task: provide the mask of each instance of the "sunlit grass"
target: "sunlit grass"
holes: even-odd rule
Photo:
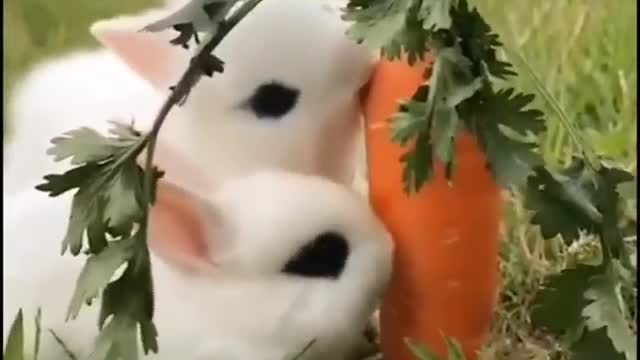
[[[636,148],[637,140],[637,2],[633,0],[610,2],[583,0],[568,1],[540,0],[533,2],[525,0],[475,0],[481,12],[501,36],[507,48],[523,59],[510,57],[520,75],[513,83],[523,91],[540,94],[526,64],[577,128],[581,142],[576,143],[563,125],[558,114],[540,95],[535,105],[546,111],[549,131],[541,141],[543,157],[552,164],[561,165],[582,152],[585,147],[635,172],[637,164]],[[517,198],[512,202],[507,215],[507,225],[502,254],[503,289],[502,300],[494,330],[494,339],[484,352],[483,359],[547,359],[565,356],[558,341],[532,331],[529,317],[533,298],[545,276],[577,261],[587,261],[598,252],[594,242],[586,238],[576,247],[569,249],[559,241],[544,241],[536,228],[528,224],[530,216],[522,207],[522,202]],[[630,211],[628,221],[635,221],[635,211]],[[629,305],[635,314],[636,306],[634,298]],[[628,284],[628,288],[635,288],[635,284]]]
[[[6,110],[6,101],[19,77],[31,68],[36,63],[48,57],[58,55],[73,49],[98,46],[96,42],[88,33],[88,29],[91,23],[99,19],[113,16],[124,13],[134,12],[160,2],[156,0],[57,0],[53,1],[39,0],[3,0],[3,7],[4,12],[3,35],[4,53],[3,64],[4,68],[3,85],[4,89],[3,108],[3,116]]]

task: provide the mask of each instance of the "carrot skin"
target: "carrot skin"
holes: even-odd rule
[[[383,300],[380,317],[382,352],[387,360],[416,360],[407,349],[405,338],[426,344],[446,359],[445,335],[461,342],[469,360],[476,360],[478,351],[489,335],[493,311],[496,304],[499,284],[498,253],[499,225],[503,205],[500,191],[486,164],[486,159],[473,137],[467,132],[458,137],[456,166],[451,184],[445,179],[443,164],[436,162],[434,176],[417,194],[407,195],[404,191],[402,176],[404,164],[398,159],[409,150],[391,141],[389,118],[397,111],[400,100],[410,98],[421,83],[423,70],[430,65],[426,62],[410,66],[406,62],[382,60],[371,80],[365,112],[367,151],[369,166],[370,198],[372,205],[393,236],[395,243],[394,268],[391,284]]]

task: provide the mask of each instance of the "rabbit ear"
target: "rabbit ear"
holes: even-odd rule
[[[167,11],[155,10],[137,16],[127,16],[98,21],[91,26],[90,32],[103,46],[112,51],[118,56],[133,70],[158,90],[165,91],[177,81],[181,71],[186,67],[190,54],[184,49],[169,42],[176,34],[170,31],[156,32],[141,31],[145,26],[165,16]]]
[[[198,196],[176,185],[166,181],[160,181],[158,185],[156,202],[151,209],[150,216],[149,238],[151,250],[156,254],[175,267],[187,272],[200,273],[214,270],[216,266],[212,256],[215,252],[215,236],[222,224],[222,220],[217,210],[214,206]]]
[[[213,248],[215,236],[221,225],[221,219],[214,205],[204,199],[201,194],[210,194],[214,187],[212,181],[202,172],[175,149],[163,143],[159,143],[156,152],[157,165],[165,172],[165,176],[158,182],[156,202],[151,209],[150,218],[150,241],[151,249],[158,255],[173,265],[186,271],[195,272],[201,272],[213,269],[213,263],[211,257],[215,252]]]

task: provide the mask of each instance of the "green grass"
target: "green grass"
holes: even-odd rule
[[[516,81],[516,86],[525,91],[539,94],[536,105],[547,113],[549,131],[541,141],[543,156],[552,164],[563,164],[586,148],[611,159],[636,173],[637,115],[637,2],[633,0],[621,0],[614,3],[588,0],[561,1],[551,0],[538,0],[534,2],[525,0],[475,0],[474,2],[501,37],[510,52],[518,54],[524,61],[515,56],[510,57],[520,75]],[[494,339],[485,350],[483,359],[550,359],[567,357],[558,340],[534,332],[529,318],[533,298],[545,276],[579,260],[588,261],[598,254],[598,249],[593,239],[584,239],[579,246],[569,249],[558,240],[544,242],[536,228],[528,224],[529,215],[522,207],[522,200],[515,198],[508,210],[506,234],[503,245],[501,268],[504,280],[502,300],[494,330]],[[580,142],[574,141],[564,126],[559,116],[540,94],[528,68],[532,70],[577,128]],[[628,305],[636,314],[635,283],[627,286],[633,293]],[[629,211],[629,221],[635,222],[635,211]],[[629,199],[629,209],[635,209],[635,199]]]
[[[20,77],[36,63],[48,57],[55,56],[73,49],[94,47],[98,45],[88,32],[89,25],[98,19],[111,17],[119,14],[135,12],[160,2],[156,0],[58,0],[54,1],[38,0],[3,0],[3,9],[5,14],[3,26],[4,34],[3,40],[4,46],[4,71],[3,84],[4,88],[3,109],[3,116],[6,112],[7,97]]]
[[[611,156],[635,169],[636,157],[635,153],[637,116],[637,0],[621,0],[614,3],[589,0],[562,1],[540,0],[533,2],[514,0],[508,2],[497,0],[475,0],[476,4],[501,36],[507,46],[525,58],[541,79],[548,91],[557,99],[568,115],[582,130],[586,139],[599,154]],[[542,144],[544,153],[548,161],[566,161],[570,155],[576,153],[576,144],[571,143],[557,116],[553,116],[548,106],[539,101],[538,105],[550,113],[549,134]],[[536,92],[535,87],[521,66],[517,66],[521,74],[516,84],[528,92]],[[517,59],[511,60],[518,65]]]
[[[603,1],[599,0],[574,0],[570,1],[548,0],[476,0],[471,2],[477,5],[511,51],[520,55],[524,61],[510,57],[520,75],[515,83],[523,91],[538,93],[538,88],[525,64],[527,64],[564,111],[569,119],[577,125],[580,142],[576,142],[567,131],[558,114],[538,95],[537,105],[548,113],[549,133],[541,140],[543,156],[553,164],[562,164],[586,147],[636,172],[637,84],[637,2],[633,0]],[[536,228],[528,224],[529,214],[523,210],[520,199],[514,198],[508,210],[502,256],[503,287],[502,301],[494,328],[493,339],[483,353],[483,360],[550,359],[563,354],[562,347],[558,341],[532,330],[529,316],[533,297],[544,277],[579,259],[584,261],[598,253],[593,241],[585,239],[577,247],[569,249],[559,241],[543,241]],[[91,21],[119,13],[131,12],[151,4],[151,0],[111,0],[107,1],[85,0],[5,0],[5,70],[4,87],[10,89],[29,66],[44,58],[69,49],[96,45],[86,32]],[[629,221],[636,221],[635,203],[629,198]],[[628,304],[635,315],[635,290]],[[628,286],[635,289],[635,283]]]

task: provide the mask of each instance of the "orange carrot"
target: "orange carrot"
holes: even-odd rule
[[[445,180],[443,164],[436,162],[435,175],[417,194],[407,195],[404,191],[402,178],[403,164],[398,159],[409,149],[392,142],[389,118],[397,111],[400,100],[410,98],[422,81],[423,70],[431,64],[425,62],[412,66],[400,61],[381,61],[372,77],[365,106],[367,147],[370,176],[370,196],[373,207],[393,235],[396,246],[392,282],[381,307],[381,343],[385,360],[415,360],[406,347],[405,338],[425,344],[442,356],[446,356],[445,336],[456,338],[463,346],[468,359],[477,359],[477,353],[489,334],[493,309],[496,304],[499,283],[498,262],[498,235],[502,204],[499,188],[486,167],[486,160],[471,134],[460,135],[457,146],[457,163],[451,187]]]

